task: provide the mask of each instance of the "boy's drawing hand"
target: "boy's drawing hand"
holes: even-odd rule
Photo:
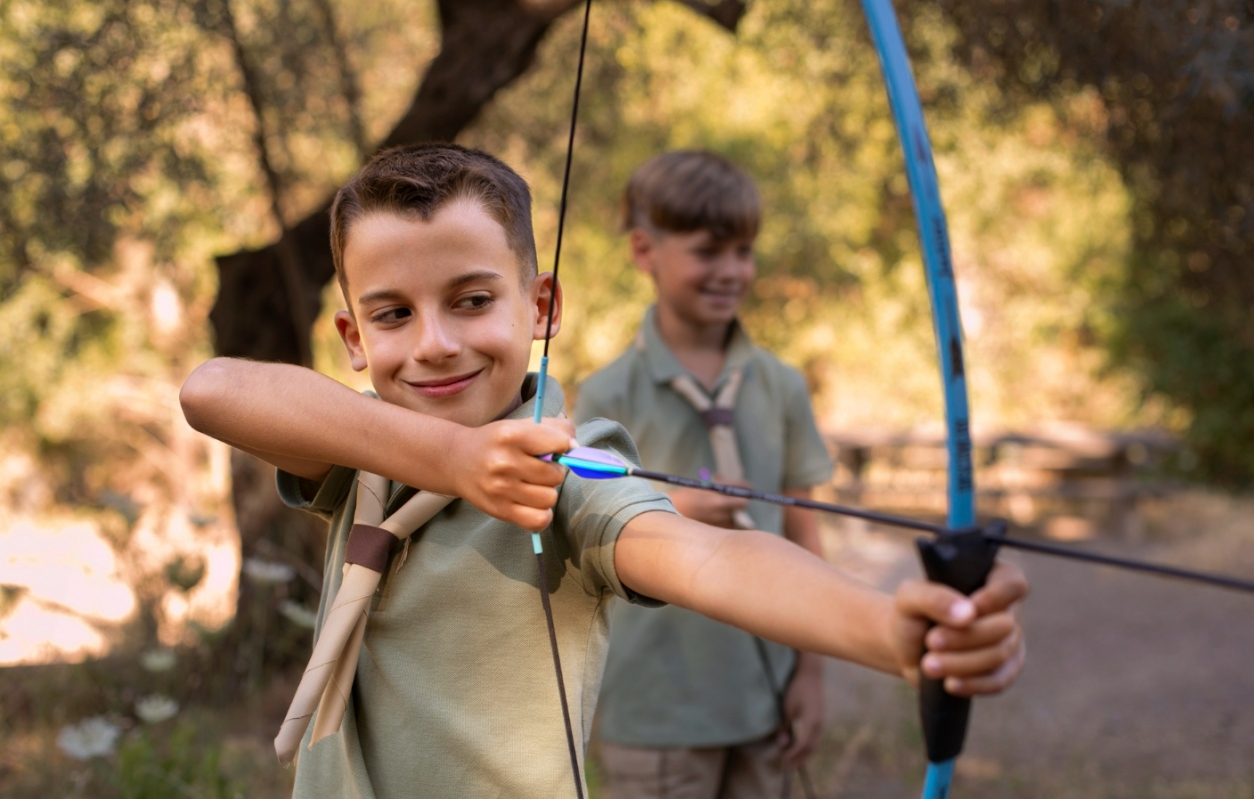
[[[918,684],[921,658],[926,677],[944,678],[946,690],[953,695],[968,696],[1001,692],[1013,683],[1024,666],[1025,650],[1024,635],[1017,618],[1017,605],[1028,593],[1027,579],[1015,565],[999,561],[991,573],[985,586],[968,598],[944,585],[917,580],[904,582],[896,593],[895,647],[903,676],[913,684]],[[928,654],[924,657],[925,643]]]
[[[734,528],[733,513],[747,507],[748,500],[698,489],[681,488],[673,491],[668,494],[677,512],[688,518],[718,527],[727,528]],[[725,480],[715,474],[713,481],[748,488],[752,487],[748,482]]]
[[[802,652],[799,656],[797,668],[787,688],[784,699],[784,708],[788,729],[780,731],[779,738],[782,759],[789,768],[797,768],[813,753],[820,740],[823,720],[822,657]]]
[[[565,452],[576,446],[574,424],[565,419],[544,419],[541,424],[519,420],[498,421],[480,427],[464,428],[455,450],[447,460],[457,495],[494,517],[532,531],[542,530],[550,524],[560,485],[565,475],[565,467],[539,459],[540,455]]]

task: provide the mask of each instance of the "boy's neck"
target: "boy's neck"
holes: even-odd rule
[[[735,321],[711,325],[695,324],[670,311],[661,303],[656,308],[656,319],[659,336],[682,366],[708,389],[712,389],[725,365],[727,345]]]

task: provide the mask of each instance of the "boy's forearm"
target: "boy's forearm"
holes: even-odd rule
[[[837,657],[899,675],[891,637],[893,598],[844,575],[810,553],[778,537],[757,531],[742,531],[714,528],[671,513],[643,513],[627,524],[616,545],[615,564],[621,581],[638,593],[680,606],[799,650]]]
[[[195,429],[257,455],[303,477],[319,479],[333,463],[387,476],[415,487],[446,494],[455,493],[443,469],[420,468],[422,464],[438,463],[453,447],[460,425],[423,415],[367,397],[319,373],[298,366],[216,358],[197,368],[185,383],[180,396],[185,415]]]

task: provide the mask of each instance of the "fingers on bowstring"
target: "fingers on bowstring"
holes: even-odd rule
[[[569,440],[569,446],[573,448],[579,445],[575,439],[576,428],[573,422],[566,418],[544,418],[541,422],[542,426],[552,429],[566,436]]]
[[[494,443],[505,448],[519,451],[530,456],[536,456],[564,452],[578,445],[574,438],[574,429],[568,420],[558,419],[545,419],[538,425],[531,421],[515,420],[499,423],[493,428]]]
[[[530,489],[543,488],[551,491],[564,480],[564,469],[556,464],[546,462],[532,456],[517,457],[504,453],[496,453],[488,458],[479,482],[486,493],[523,502],[530,494]],[[524,504],[545,505],[545,500],[541,498]]]
[[[545,529],[552,523],[553,513],[551,508],[545,509],[517,505],[512,508],[507,520],[522,528],[532,532],[539,532]]]

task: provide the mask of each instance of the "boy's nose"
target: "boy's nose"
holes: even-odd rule
[[[439,362],[455,356],[460,352],[460,345],[453,331],[446,325],[438,321],[430,321],[420,326],[412,357],[417,361],[426,362]]]

